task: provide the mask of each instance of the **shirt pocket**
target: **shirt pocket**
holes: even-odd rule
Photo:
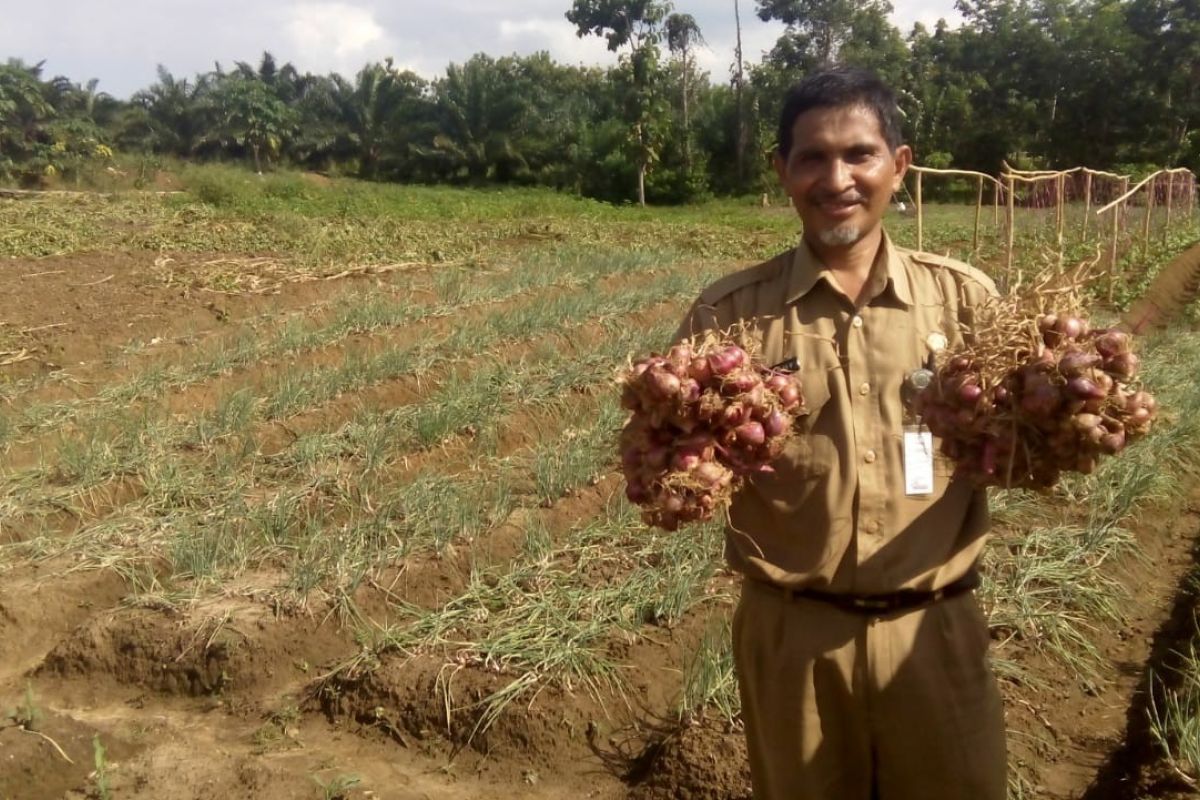
[[[806,433],[812,430],[822,410],[828,402],[831,396],[830,382],[833,378],[828,368],[814,365],[810,367],[800,369],[795,375],[799,378],[802,390],[804,414],[797,419],[797,430]]]
[[[836,448],[830,436],[822,430],[824,426],[818,424],[822,413],[826,411],[831,397],[830,381],[834,378],[825,367],[810,366],[797,372],[802,387],[805,413],[797,418],[794,427],[794,434],[785,445],[781,459],[783,476],[790,480],[810,480],[826,475],[834,469],[837,458]]]

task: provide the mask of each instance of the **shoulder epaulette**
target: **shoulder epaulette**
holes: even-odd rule
[[[966,275],[983,286],[991,293],[996,293],[996,287],[992,278],[981,270],[967,263],[945,256],[930,253],[914,251],[908,251],[909,255],[915,262],[950,269]]]
[[[711,305],[745,287],[773,279],[779,276],[780,272],[793,256],[795,250],[790,250],[769,260],[724,276],[709,285],[700,295],[700,302]]]

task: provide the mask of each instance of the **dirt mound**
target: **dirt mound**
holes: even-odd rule
[[[520,697],[500,710],[488,725],[488,698],[511,684],[513,678],[466,666],[448,665],[438,658],[387,656],[373,669],[334,676],[317,691],[318,703],[331,721],[348,718],[408,746],[410,740],[443,739],[457,752],[467,748],[491,756],[509,756],[543,765],[556,765],[563,756],[572,759],[588,753],[588,733],[607,715],[604,707],[584,692],[570,693],[551,686],[531,697]]]
[[[682,728],[649,748],[634,778],[634,785],[629,795],[630,800],[750,800],[752,795],[745,742],[741,731],[728,731],[712,722]]]
[[[346,655],[353,647],[332,625],[305,618],[275,620],[267,609],[256,606],[207,605],[185,613],[144,609],[121,609],[93,617],[60,643],[46,657],[36,674],[61,677],[107,675],[119,683],[140,686],[173,695],[197,696],[219,693],[242,693],[288,685],[303,679],[312,667]]]

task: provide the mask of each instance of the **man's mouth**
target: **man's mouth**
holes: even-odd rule
[[[820,200],[817,204],[821,211],[829,216],[836,217],[847,217],[853,214],[856,209],[862,204],[863,200],[857,197],[845,198],[827,198]]]

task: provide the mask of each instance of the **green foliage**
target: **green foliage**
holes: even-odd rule
[[[325,782],[314,776],[312,778],[315,784],[320,788],[322,800],[347,800],[350,795],[350,790],[360,785],[362,781],[358,775],[350,774],[340,774]]]
[[[252,155],[256,172],[261,174],[263,157],[268,162],[279,155],[285,140],[292,135],[297,122],[295,111],[277,97],[263,81],[237,74],[220,78],[206,99],[214,124],[207,137],[224,145],[248,148]]]
[[[27,683],[20,702],[14,707],[9,709],[5,714],[6,718],[12,721],[15,725],[28,731],[37,731],[44,715],[34,696],[31,685]]]
[[[94,768],[93,777],[95,783],[96,791],[99,800],[110,800],[111,794],[108,778],[108,766],[106,750],[103,745],[98,734],[95,734],[92,741],[93,749],[93,764]]]
[[[15,60],[0,68],[0,181],[36,186],[63,182],[107,188],[115,181],[114,151],[197,160],[245,160],[261,172],[284,163],[328,174],[398,182],[541,185],[614,202],[682,203],[717,194],[762,194],[776,185],[769,163],[783,92],[796,80],[825,63],[838,62],[873,68],[896,88],[908,138],[921,164],[998,172],[1004,161],[1050,167],[1090,166],[1120,172],[1129,164],[1200,167],[1200,32],[1195,0],[962,0],[960,27],[915,25],[905,36],[891,23],[888,0],[757,0],[757,16],[787,25],[768,53],[731,87],[697,69],[695,55],[704,42],[695,19],[666,0],[573,0],[565,14],[580,36],[600,36],[622,58],[610,69],[556,64],[547,54],[495,57],[480,53],[430,82],[387,61],[366,64],[353,78],[305,73],[265,52],[259,62],[182,78],[160,67],[156,81],[124,103],[97,91],[96,80],[80,85]]]

